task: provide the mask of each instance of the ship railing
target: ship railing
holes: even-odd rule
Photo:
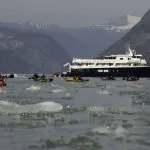
[[[134,61],[136,60],[130,60],[126,62],[129,63],[141,63],[141,61],[139,60]]]
[[[70,63],[67,63],[63,65],[65,66],[63,67],[70,66]]]
[[[72,67],[70,68],[77,69],[89,68],[93,68],[106,67],[110,67],[114,65],[109,66],[111,65],[102,65],[94,66],[96,65],[90,66],[83,65],[81,66],[75,66],[73,65],[69,67]]]

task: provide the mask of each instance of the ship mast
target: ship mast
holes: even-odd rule
[[[136,54],[135,50],[132,50],[130,45],[129,43],[127,47],[128,51],[126,54],[130,56],[134,56]]]

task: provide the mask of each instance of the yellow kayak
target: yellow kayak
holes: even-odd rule
[[[105,76],[107,77],[102,77],[102,80],[115,80],[115,78],[110,76]]]
[[[51,78],[49,79],[39,79],[33,81],[44,83],[51,82],[54,80]]]
[[[48,79],[40,79],[37,81],[42,82],[49,82]]]
[[[84,80],[86,79],[78,80],[80,79],[75,79],[72,77],[68,77],[70,78],[65,78],[63,79],[67,82],[86,82],[90,80],[88,79]]]

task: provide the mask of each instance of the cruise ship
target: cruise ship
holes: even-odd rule
[[[89,59],[73,58],[72,63],[67,63],[63,66],[65,67],[69,67],[67,72],[65,72],[61,75],[64,76],[79,76],[79,75],[83,77],[103,77],[107,76],[120,77],[134,76],[141,77],[150,77],[150,65],[149,67],[146,61],[141,54],[137,54],[136,51],[131,49],[129,45],[126,54],[121,54],[105,56],[103,59]]]

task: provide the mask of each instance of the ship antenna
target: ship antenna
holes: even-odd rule
[[[133,55],[133,52],[132,52],[130,44],[128,44],[130,43],[126,44],[126,49],[129,50],[125,53],[128,55]]]
[[[129,47],[130,47],[128,43],[126,43],[125,46],[126,54],[129,54]]]

